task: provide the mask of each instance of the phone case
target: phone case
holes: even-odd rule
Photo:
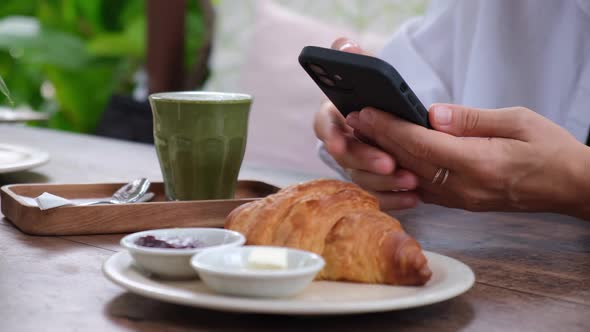
[[[425,127],[430,128],[427,111],[407,84],[393,66],[378,58],[312,46],[303,47],[298,59],[301,65],[326,95],[344,116],[352,112],[359,111],[365,107],[373,107],[396,115],[406,120]]]

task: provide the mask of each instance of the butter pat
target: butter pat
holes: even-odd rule
[[[247,267],[251,269],[276,270],[282,270],[287,269],[287,250],[279,248],[255,248],[249,253],[247,261]]]

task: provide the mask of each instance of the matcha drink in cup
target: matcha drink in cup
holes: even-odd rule
[[[188,92],[168,92],[152,94],[149,98],[154,120],[154,140],[164,180],[167,199],[173,200],[192,200],[225,199],[233,198],[238,176],[246,145],[248,118],[252,97],[246,94],[214,92]]]

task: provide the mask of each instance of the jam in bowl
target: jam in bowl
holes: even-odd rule
[[[151,230],[129,234],[121,239],[121,245],[127,249],[134,260],[136,266],[146,272],[161,278],[172,279],[180,279],[197,278],[197,274],[190,264],[190,260],[192,256],[208,249],[240,246],[245,243],[245,237],[238,232],[215,228],[171,228],[165,229]]]

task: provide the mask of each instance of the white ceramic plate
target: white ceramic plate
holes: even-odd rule
[[[29,110],[14,110],[4,107],[0,107],[0,123],[14,123],[32,121],[43,121],[48,120],[49,117],[47,113],[36,112]]]
[[[433,272],[433,278],[423,287],[405,287],[334,282],[314,282],[298,295],[292,298],[274,299],[234,297],[211,292],[200,280],[184,281],[168,281],[149,278],[134,267],[131,256],[125,251],[117,253],[108,259],[103,266],[103,272],[108,279],[134,293],[167,302],[224,311],[297,315],[312,315],[364,313],[396,310],[422,306],[446,300],[462,294],[472,286],[475,280],[472,270],[464,264],[454,259],[431,252],[425,252],[430,267]]]
[[[21,146],[5,144],[0,144],[0,173],[5,173],[26,170],[42,165],[49,161],[49,154],[45,152]]]

